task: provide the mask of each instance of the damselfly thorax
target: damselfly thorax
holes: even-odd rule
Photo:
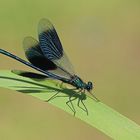
[[[78,89],[84,89],[88,91],[92,90],[93,89],[93,85],[92,82],[85,83],[81,78],[76,75],[75,75],[71,77],[70,84],[77,88]]]

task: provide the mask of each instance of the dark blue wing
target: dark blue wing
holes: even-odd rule
[[[54,27],[49,20],[45,19],[41,19],[38,26],[38,31],[40,46],[40,50],[41,48],[42,52],[46,58],[50,60],[55,64],[57,65],[57,72],[56,70],[52,70],[51,72],[60,76],[62,76],[66,78],[70,79],[73,74],[74,76],[74,71],[72,66],[67,56],[62,47],[60,40]]]
[[[44,56],[40,48],[40,46],[38,42],[38,41],[31,37],[25,37],[25,39],[23,41],[23,46],[25,53],[27,59],[35,66],[43,70],[53,70],[57,69],[57,66],[51,61]]]
[[[41,46],[41,49],[45,57],[46,56],[48,59],[53,60],[60,59],[63,55],[63,49],[59,38],[55,29],[49,20],[45,19],[41,19],[38,26],[39,37],[39,41]]]

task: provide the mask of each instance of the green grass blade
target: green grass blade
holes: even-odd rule
[[[83,101],[88,109],[89,114],[87,117],[86,112],[85,112],[77,106],[77,100],[73,101],[74,106],[76,111],[76,113],[75,117],[80,119],[87,123],[88,124],[96,128],[112,138],[112,139],[119,140],[140,140],[140,126],[126,117],[122,115],[106,105],[101,102],[97,102],[88,97]],[[18,91],[22,93],[30,95],[45,101],[48,99],[58,91],[59,91],[59,96],[67,96],[73,92],[72,90],[68,89],[65,87],[61,88],[57,85],[58,81],[49,80],[49,79],[43,82],[38,82],[31,79],[20,76],[17,75],[8,71],[1,70],[0,73],[0,87],[2,87]],[[66,101],[68,101],[68,97],[58,97],[48,102],[55,106],[73,115],[73,113],[70,109],[66,104]]]

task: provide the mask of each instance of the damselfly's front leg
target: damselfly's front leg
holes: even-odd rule
[[[89,91],[90,95],[93,97],[96,102],[100,102],[100,101],[94,94]]]

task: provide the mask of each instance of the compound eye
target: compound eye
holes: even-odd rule
[[[93,87],[93,86],[92,82],[88,82],[87,85],[87,90],[91,90]]]
[[[93,86],[92,82],[88,82],[88,84],[91,88]]]

